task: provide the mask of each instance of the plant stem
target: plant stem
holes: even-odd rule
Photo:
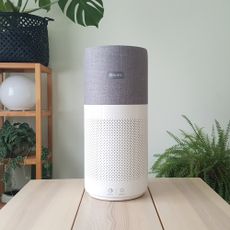
[[[47,7],[52,5],[58,3],[58,0],[55,1],[50,3],[51,4],[44,5],[44,6],[33,9],[32,10],[24,11],[26,13],[31,13],[39,10],[44,9]]]
[[[24,12],[29,0],[26,0],[25,4],[22,10],[20,11],[23,12]]]
[[[20,9],[22,4],[22,0],[18,0],[18,2],[17,6],[20,11]]]

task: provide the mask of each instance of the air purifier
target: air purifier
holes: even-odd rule
[[[126,46],[101,46],[99,47],[87,48],[85,52],[85,94],[84,117],[84,126],[85,172],[85,189],[92,197],[104,200],[126,200],[136,198],[144,194],[147,188],[147,151],[147,105],[148,101],[147,84],[147,52],[145,48]]]

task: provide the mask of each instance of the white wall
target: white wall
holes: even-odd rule
[[[108,0],[104,0],[105,10],[105,15],[99,29],[93,28],[83,28],[74,24],[63,15],[56,5],[48,15],[55,18],[55,22],[49,22],[51,60],[50,64],[54,71],[53,85],[54,89],[54,178],[83,177],[83,57],[85,47],[99,45],[124,44],[144,47],[148,49],[149,57],[149,166],[153,165],[153,153],[160,153],[174,143],[167,134],[165,130],[176,131],[180,128],[187,130],[187,126],[180,114],[188,115],[193,121],[209,130],[215,118],[225,125],[230,117],[230,108],[229,104],[230,92],[229,88],[230,82],[230,0],[225,0]]]

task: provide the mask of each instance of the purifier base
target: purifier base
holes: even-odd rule
[[[117,197],[110,197],[96,196],[98,195],[91,194],[87,192],[91,197],[99,200],[110,201],[124,201],[136,199],[144,195],[145,193],[145,192],[135,195],[131,196]]]
[[[147,146],[147,105],[85,105],[85,189],[91,196],[97,198],[97,199],[114,201],[134,199],[142,195],[147,189],[147,173],[148,171],[147,156],[148,151]]]

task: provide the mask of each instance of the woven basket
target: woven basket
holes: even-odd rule
[[[0,15],[0,62],[29,62],[40,63],[47,66],[49,62],[49,52],[48,33],[47,29],[48,21],[53,19],[39,17],[34,15],[23,13],[9,13],[1,12]]]

